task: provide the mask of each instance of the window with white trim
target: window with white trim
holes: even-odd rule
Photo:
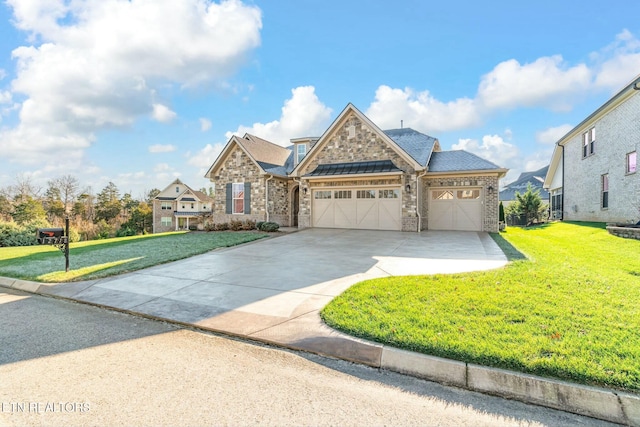
[[[161,205],[161,210],[172,210],[172,203],[170,202],[162,202]]]
[[[582,157],[585,158],[589,156],[594,154],[595,150],[595,126],[583,134],[582,143]]]
[[[244,214],[244,183],[233,183],[232,186],[233,209],[232,214]]]
[[[161,217],[161,225],[164,226],[171,226],[172,224],[172,218],[170,217]]]
[[[296,164],[300,163],[301,161],[305,156],[307,152],[307,145],[305,144],[297,144],[296,147]]]
[[[608,179],[608,174],[603,174],[601,177],[602,188],[601,201],[601,206],[603,209],[607,209],[608,207],[609,184]]]
[[[635,152],[628,153],[626,156],[626,173],[628,174],[635,173],[637,169],[637,152],[633,151]]]

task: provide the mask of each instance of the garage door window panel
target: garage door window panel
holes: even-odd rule
[[[472,190],[458,190],[457,193],[457,198],[461,200],[475,200],[480,198],[480,190],[478,189],[474,189]]]
[[[452,200],[454,196],[453,191],[451,190],[434,190],[432,193],[432,199],[435,200]]]
[[[379,190],[379,198],[382,199],[397,199],[401,196],[399,190],[395,189],[385,189],[383,190]]]

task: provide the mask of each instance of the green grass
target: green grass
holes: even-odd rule
[[[232,246],[266,237],[267,233],[240,232],[189,233],[177,232],[80,242],[70,244],[70,272],[64,272],[65,262],[63,253],[53,246],[0,247],[0,276],[43,282],[68,282],[100,278],[137,270],[160,264],[185,258],[210,251],[217,248]]]
[[[321,313],[326,324],[350,334],[397,347],[452,359],[515,370],[588,384],[640,391],[640,241],[622,239],[609,235],[602,224],[586,223],[555,223],[526,229],[514,228],[493,237],[512,261],[506,267],[496,270],[466,274],[398,277],[370,280],[354,285],[324,308]]]

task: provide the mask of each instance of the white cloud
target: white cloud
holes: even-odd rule
[[[203,118],[201,118],[199,119],[201,131],[204,132],[205,132],[211,129],[212,125],[212,123],[209,119]]]
[[[171,167],[166,163],[159,163],[153,168],[154,172],[165,172],[171,170]]]
[[[202,175],[204,175],[205,171],[210,167],[221,152],[225,145],[220,143],[218,144],[208,144],[202,149],[188,159],[187,163],[193,166],[203,169]]]
[[[623,86],[630,83],[631,79],[636,77],[640,68],[640,41],[632,33],[625,29],[616,36],[616,40],[611,44],[600,51],[592,53],[591,58],[596,62],[598,69],[597,75],[595,81],[595,86],[606,88],[612,90],[618,90]]]
[[[571,105],[564,98],[580,93],[589,88],[591,81],[591,72],[585,64],[580,64],[570,67],[565,63],[560,55],[548,57],[542,57],[531,63],[521,65],[517,60],[513,59],[500,63],[490,72],[482,77],[478,91],[478,99],[487,107],[491,109],[506,109],[524,106],[543,106],[557,111],[570,109]]]
[[[558,140],[569,132],[574,127],[568,124],[564,124],[556,127],[552,127],[536,132],[536,141],[541,144],[545,144],[547,145],[551,144],[555,144]]]
[[[399,128],[403,120],[403,126],[427,133],[435,134],[446,131],[471,127],[480,123],[480,116],[475,101],[468,98],[461,98],[454,101],[445,103],[434,98],[428,91],[416,92],[410,88],[396,89],[383,85],[376,90],[375,99],[368,109],[365,114],[382,129]]]
[[[173,120],[177,115],[176,113],[164,105],[156,103],[153,106],[153,110],[152,115],[153,119],[159,122],[167,123]]]
[[[482,143],[474,139],[459,139],[458,144],[452,144],[452,150],[465,150],[478,155],[483,158],[492,162],[501,167],[510,167],[518,157],[519,151],[515,145],[504,141],[502,137],[498,135],[486,135],[482,137]]]
[[[0,143],[9,159],[25,162],[44,157],[43,153],[60,150],[81,151],[91,144],[99,130],[132,125],[139,117],[151,114],[159,121],[168,121],[176,114],[153,99],[157,88],[169,86],[191,87],[210,82],[221,84],[246,62],[248,52],[260,45],[261,13],[257,7],[245,5],[238,0],[227,0],[218,4],[202,0],[136,0],[130,1],[108,0],[95,1],[41,0],[8,0],[16,27],[30,34],[33,45],[16,47],[12,54],[17,63],[16,77],[11,83],[11,93],[25,99],[20,108],[20,123],[13,128],[0,131]]]
[[[163,153],[172,152],[177,150],[177,146],[170,144],[155,144],[148,147],[148,151],[151,153]]]
[[[8,104],[12,102],[12,94],[8,91],[0,91],[0,104]]]
[[[322,103],[317,97],[313,86],[302,86],[292,89],[292,98],[285,101],[280,119],[265,123],[255,123],[251,126],[239,126],[235,132],[227,132],[225,137],[229,138],[234,134],[241,136],[248,133],[284,146],[290,145],[290,138],[309,136],[320,136],[327,128],[332,110]]]

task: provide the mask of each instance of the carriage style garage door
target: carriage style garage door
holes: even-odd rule
[[[338,189],[314,190],[312,196],[312,214],[314,227],[335,228],[369,229],[378,230],[402,230],[401,212],[400,188],[361,189],[353,188],[342,188]]]
[[[455,188],[453,189],[434,189],[430,190],[428,229],[435,230],[482,231],[482,191],[478,188]]]

